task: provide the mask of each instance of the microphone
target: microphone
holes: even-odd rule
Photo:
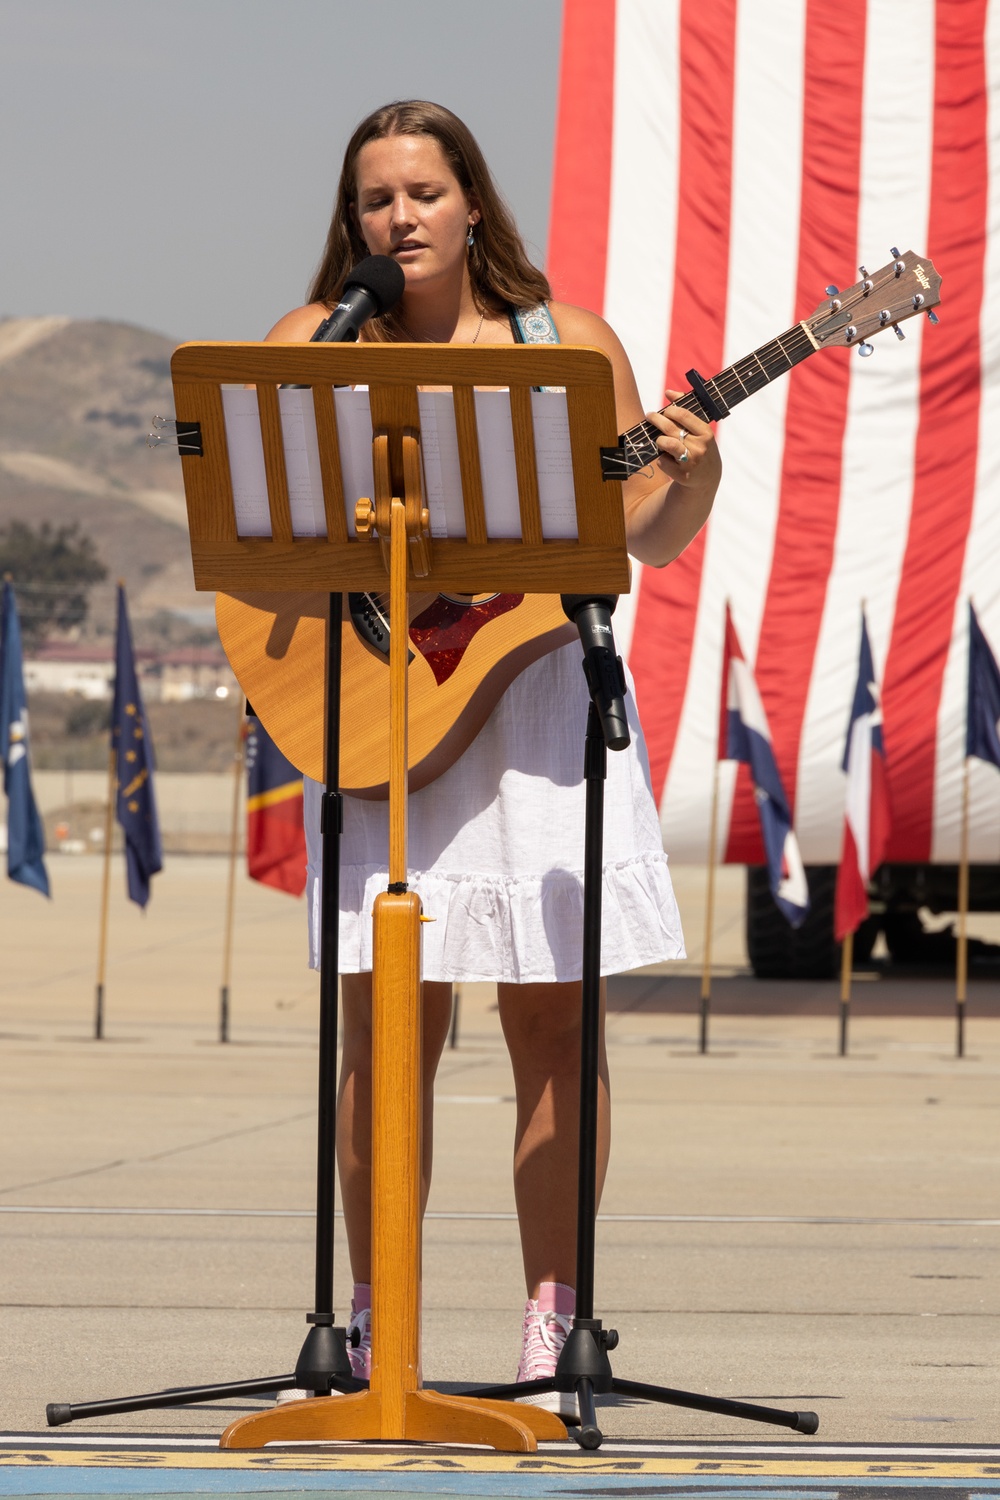
[[[405,274],[397,262],[386,256],[367,256],[349,273],[336,308],[317,328],[310,341],[319,342],[357,342],[361,327],[372,317],[389,311],[401,297],[405,287]]]
[[[593,701],[597,710],[606,744],[611,750],[623,750],[630,744],[630,733],[623,699],[627,690],[622,663],[616,652],[610,617],[617,604],[617,595],[564,595],[560,599],[565,613],[577,625],[584,651],[584,670]]]

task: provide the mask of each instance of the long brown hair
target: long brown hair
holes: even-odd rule
[[[348,273],[369,253],[350,209],[356,200],[357,159],[362,148],[371,141],[399,135],[428,135],[439,144],[466,197],[476,201],[482,214],[468,258],[472,294],[479,311],[499,311],[505,303],[524,308],[550,298],[548,279],[530,261],[512,215],[496,185],[481,150],[468,127],[445,107],[428,101],[414,100],[393,102],[373,112],[358,126],[347,145],[324,255],[308,293],[308,301],[336,305]],[[363,332],[369,341],[389,341],[410,338],[393,312],[371,320]]]

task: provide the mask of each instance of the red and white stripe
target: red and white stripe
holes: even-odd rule
[[[818,354],[737,409],[718,431],[726,472],[712,521],[682,558],[665,570],[642,569],[616,615],[617,635],[635,676],[667,847],[677,859],[705,858],[726,596],[731,599],[756,676],[806,862],[837,863],[842,834],[842,750],[856,667],[856,621],[864,599],[875,658],[885,663],[883,694],[893,826],[889,859],[957,858],[965,704],[965,600],[971,595],[988,636],[1000,635],[1000,313],[985,291],[1000,263],[1000,0],[843,0],[836,8],[817,0],[714,0],[709,15],[691,0],[566,0],[549,261],[555,296],[604,312],[625,343],[650,408],[694,366],[709,376],[814,310],[828,283],[853,284],[859,263],[880,267],[894,244],[930,256],[943,279],[940,327],[911,318],[904,343],[882,334],[869,361],[839,350]],[[736,862],[763,858],[748,777],[726,770],[718,853]],[[1000,861],[1000,786],[994,773],[974,779],[971,857]]]

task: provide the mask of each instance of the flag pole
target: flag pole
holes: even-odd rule
[[[113,744],[109,751],[108,770],[108,790],[105,817],[104,844],[104,856],[97,973],[95,1000],[95,1023],[94,1040],[103,1040],[104,1028],[104,998],[110,887],[110,873],[113,833],[113,812],[116,787],[116,751]]]
[[[959,879],[959,931],[957,949],[956,988],[956,1057],[964,1057],[965,1008],[967,985],[967,920],[969,897],[969,871],[968,830],[970,789],[969,758],[967,755],[964,762]]]
[[[238,696],[239,710],[234,761],[233,791],[224,935],[222,976],[220,988],[219,1029],[219,1040],[222,1044],[229,1042],[229,1000],[234,912],[236,867],[238,856],[240,798],[242,782],[245,706],[245,700],[241,692]]]
[[[853,962],[853,930],[848,930],[842,941],[839,1054],[846,1057],[848,1046],[848,1022],[851,993],[851,981]]]
[[[699,1053],[706,1054],[708,1050],[708,1025],[711,991],[712,938],[713,934],[718,803],[719,797],[719,761],[717,756],[714,765],[713,790],[711,806],[704,948],[700,995],[699,1024]]]

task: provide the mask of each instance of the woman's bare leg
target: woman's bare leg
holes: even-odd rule
[[[579,984],[498,985],[499,1014],[513,1067],[517,1108],[514,1156],[514,1183],[528,1296],[536,1299],[541,1281],[554,1281],[575,1287],[580,1077],[581,988]],[[605,998],[602,984],[598,1103],[597,1202],[603,1189],[610,1148],[610,1094],[604,1034]]]
[[[341,976],[343,1036],[337,1123],[337,1153],[343,1208],[354,1282],[371,1282],[371,973]],[[423,1121],[422,1208],[426,1203],[430,1183],[433,1148],[433,1082],[449,1028],[453,1001],[450,984],[423,982]]]

